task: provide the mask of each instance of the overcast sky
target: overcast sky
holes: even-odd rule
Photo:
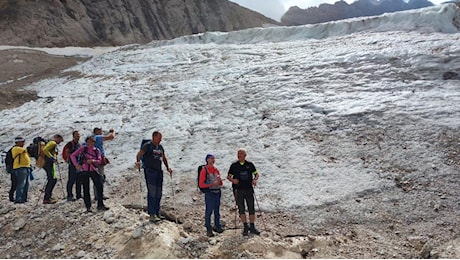
[[[256,11],[263,14],[268,17],[280,21],[281,16],[292,6],[297,6],[301,8],[305,8],[315,6],[317,6],[322,3],[328,3],[333,4],[339,0],[231,0],[229,1],[237,3],[240,5]],[[431,0],[431,1],[435,5],[448,0]],[[355,0],[346,0],[347,3],[351,4]]]

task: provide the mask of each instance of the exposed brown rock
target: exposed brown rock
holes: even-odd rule
[[[265,24],[277,22],[255,12],[225,0],[216,1],[212,0],[195,1],[191,0],[170,0],[166,1],[150,0],[111,0],[93,1],[89,0],[73,1],[62,0],[32,1],[21,0],[15,1],[5,1],[0,1],[0,45],[16,45],[42,47],[123,45],[135,43],[144,43],[154,40],[170,39],[181,36],[208,31],[232,31],[261,26]]]

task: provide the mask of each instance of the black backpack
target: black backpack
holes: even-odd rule
[[[7,173],[10,173],[10,175],[13,171],[13,166],[15,158],[13,158],[12,153],[12,149],[14,146],[11,148],[6,152],[5,163]]]
[[[27,151],[30,156],[35,158],[37,160],[39,156],[39,151],[40,143],[42,142],[47,143],[44,139],[39,136],[34,138],[32,143],[27,147]]]
[[[199,183],[200,173],[203,168],[204,168],[206,172],[206,176],[205,183],[207,183],[208,173],[208,171],[206,167],[205,166],[207,165],[202,165],[198,166],[198,171],[197,182],[197,186],[203,194],[204,192],[205,194],[208,190],[209,192],[209,188],[203,188],[199,187]]]

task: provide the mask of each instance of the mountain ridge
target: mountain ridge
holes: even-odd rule
[[[231,31],[263,26],[265,24],[280,24],[275,21],[260,14],[226,0],[217,2],[210,0],[197,1],[187,0],[171,0],[167,1],[145,0],[121,1],[109,0],[99,1],[83,0],[75,2],[63,0],[33,1],[18,0],[20,1],[1,1],[0,6],[0,31],[2,35],[0,45],[20,45],[34,47],[48,47],[81,46],[86,47],[97,46],[124,45],[136,43],[146,43],[153,40],[171,39],[176,37],[208,31]]]
[[[360,0],[356,1],[351,4],[341,0],[336,2],[333,4],[321,4],[317,7],[311,7],[306,9],[302,9],[296,6],[291,7],[282,17],[281,21],[283,25],[292,26],[296,25],[313,24],[365,16],[371,16],[380,15],[384,13],[402,11],[433,6],[433,3],[427,0],[411,0],[407,3],[402,0]]]

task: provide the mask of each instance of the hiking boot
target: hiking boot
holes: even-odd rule
[[[224,231],[221,227],[217,228],[218,227],[213,227],[213,231],[214,231],[218,233],[223,233]]]
[[[58,200],[54,198],[49,199],[51,200],[45,200],[44,199],[43,204],[55,204]]]
[[[245,223],[243,230],[243,234],[242,232],[243,236],[248,236],[249,226],[246,224]]]
[[[149,221],[153,223],[156,223],[162,220],[156,215],[151,215],[149,219]]]
[[[67,197],[67,201],[70,202],[72,202],[76,200],[75,198],[71,197]]]
[[[257,235],[261,234],[260,233],[260,231],[259,231],[255,228],[255,224],[254,223],[250,223],[250,230],[249,228],[250,233]]]
[[[160,214],[155,215],[161,220],[162,220],[166,219],[166,217]]]
[[[91,207],[88,207],[87,210],[88,213],[91,213],[92,211]]]
[[[209,237],[214,237],[215,236],[214,233],[213,233],[211,228],[207,229],[207,231],[206,235]]]
[[[110,209],[109,208],[105,206],[99,206],[98,205],[97,210],[101,211],[105,211]]]
[[[255,227],[251,227],[249,230],[249,232],[253,234],[258,235],[260,234],[260,230],[259,232]]]

